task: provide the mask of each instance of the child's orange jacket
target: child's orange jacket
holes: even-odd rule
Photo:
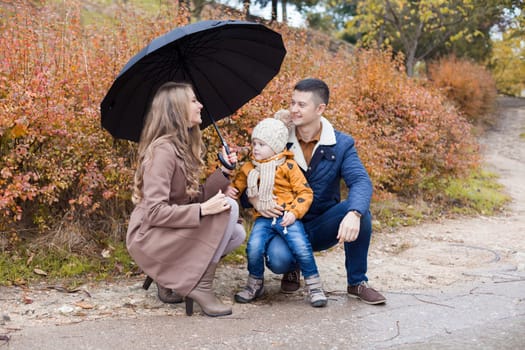
[[[275,179],[273,193],[276,196],[275,203],[283,207],[285,211],[291,212],[295,215],[296,219],[301,219],[307,212],[313,200],[313,192],[308,183],[300,168],[293,158],[294,154],[290,151],[281,152],[286,158],[285,162],[277,167],[275,174]],[[246,189],[248,173],[255,167],[251,162],[246,162],[237,173],[231,185],[236,188],[241,193]],[[261,215],[255,211],[254,216],[257,217]]]

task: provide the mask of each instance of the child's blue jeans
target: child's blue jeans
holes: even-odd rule
[[[285,227],[281,226],[282,217],[277,218],[275,221],[271,218],[258,217],[255,221],[248,241],[246,250],[248,261],[248,271],[255,278],[262,279],[264,275],[265,261],[266,251],[268,242],[278,234],[284,240],[285,240],[295,259],[299,264],[302,273],[305,278],[319,274],[309,239],[307,237],[302,223],[298,219],[294,224],[287,226],[285,232]]]

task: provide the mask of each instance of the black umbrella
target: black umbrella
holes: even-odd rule
[[[101,104],[101,123],[114,137],[135,141],[139,140],[145,116],[155,93],[162,84],[168,81],[184,81],[192,84],[197,97],[204,106],[205,114],[201,128],[213,124],[224,146],[228,148],[216,126],[215,121],[230,115],[254,97],[258,95],[271,79],[278,73],[286,52],[281,35],[261,24],[241,21],[227,20],[229,21],[203,21],[175,29],[164,35],[155,39],[127,63],[117,77]]]

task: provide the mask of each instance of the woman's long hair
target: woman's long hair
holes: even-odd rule
[[[202,167],[204,163],[201,157],[203,146],[199,126],[190,127],[189,114],[189,108],[193,91],[191,85],[185,83],[167,82],[160,87],[154,97],[143,128],[138,148],[137,168],[135,173],[132,200],[134,204],[140,203],[143,198],[143,179],[144,171],[152,157],[154,146],[167,142],[174,144],[176,156],[183,161],[182,169],[185,173],[186,183],[186,194],[193,198],[199,191],[199,179]]]

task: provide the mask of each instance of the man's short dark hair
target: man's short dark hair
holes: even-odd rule
[[[329,101],[329,89],[326,83],[319,79],[312,78],[308,78],[300,81],[295,85],[294,90],[305,92],[312,92],[315,97],[319,99],[319,103],[323,103],[327,105]]]

